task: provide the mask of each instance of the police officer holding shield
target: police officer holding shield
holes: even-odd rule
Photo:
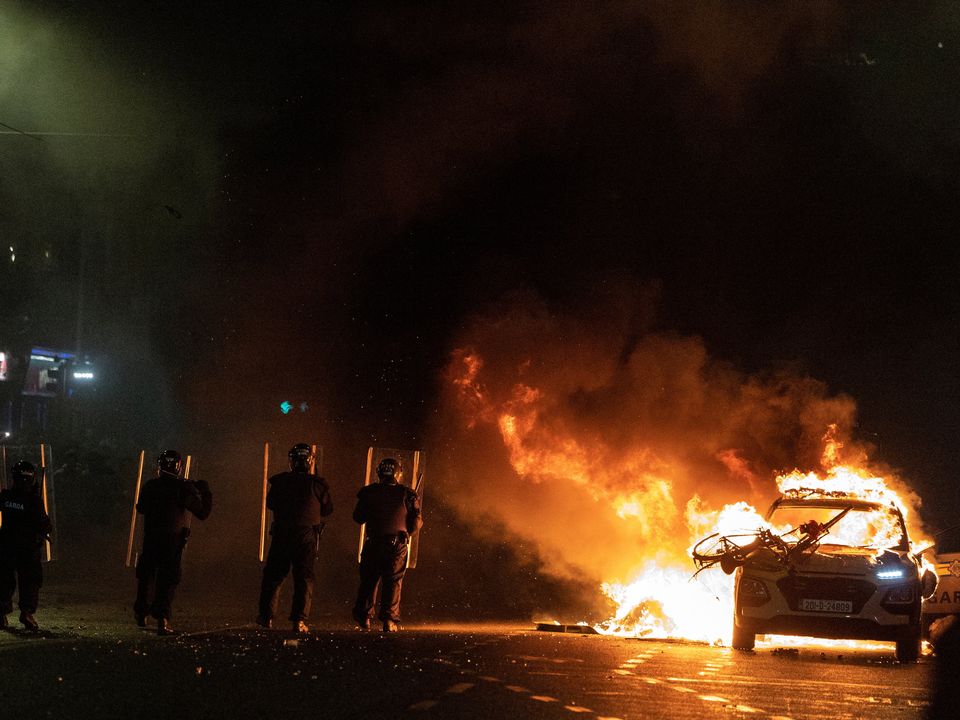
[[[212,511],[212,494],[206,482],[185,480],[181,477],[182,457],[174,450],[165,450],[157,459],[157,476],[144,485],[136,505],[136,511],[144,516],[144,535],[142,552],[136,565],[137,593],[134,609],[137,624],[145,628],[147,615],[156,619],[159,636],[176,634],[169,624],[175,592],[181,578],[182,554],[190,533],[189,513],[204,521]]]
[[[359,524],[365,524],[365,541],[361,552],[360,569],[360,583],[353,612],[354,619],[363,630],[369,629],[374,615],[374,599],[379,584],[381,592],[378,616],[384,633],[399,630],[401,588],[407,564],[410,537],[422,527],[420,498],[414,490],[401,484],[402,470],[400,461],[386,457],[377,467],[378,482],[362,487],[352,518]]]
[[[288,573],[292,571],[294,587],[290,619],[294,632],[308,632],[306,621],[309,616],[315,575],[314,566],[319,548],[319,540],[323,527],[322,519],[334,511],[327,481],[313,473],[314,454],[310,445],[299,443],[288,452],[291,470],[271,477],[266,500],[267,508],[272,510],[271,542],[262,578],[257,624],[271,629],[278,605],[281,586]]]
[[[51,522],[45,510],[42,496],[38,485],[36,468],[29,462],[21,461],[12,466],[13,487],[0,491],[0,512],[2,519],[0,530],[0,628],[6,628],[8,624],[6,615],[12,611],[12,598],[19,582],[19,622],[28,630],[35,632],[40,630],[34,616],[37,609],[43,576],[41,561],[42,546],[51,533]]]

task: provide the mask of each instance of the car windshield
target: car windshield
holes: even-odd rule
[[[889,509],[880,507],[868,508],[853,508],[833,526],[822,540],[822,544],[832,544],[879,549],[904,547],[906,535],[901,518]],[[844,506],[834,507],[802,506],[793,505],[778,505],[767,520],[780,534],[812,520],[822,524],[826,524],[844,510]]]

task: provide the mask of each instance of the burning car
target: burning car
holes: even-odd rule
[[[921,601],[936,588],[936,576],[924,570],[920,558],[912,554],[903,516],[898,506],[838,492],[825,493],[803,488],[786,492],[773,503],[766,516],[768,527],[750,535],[710,536],[694,548],[694,559],[701,568],[719,563],[726,572],[735,574],[732,647],[752,650],[757,634],[779,634],[833,638],[895,641],[897,659],[902,662],[916,661],[921,651]]]

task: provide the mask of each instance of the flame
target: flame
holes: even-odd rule
[[[827,430],[822,438],[824,445],[824,449],[821,458],[821,464],[826,468],[836,467],[839,463],[840,452],[845,445],[838,437],[838,426],[835,422],[828,425]]]
[[[483,366],[483,360],[476,353],[464,353],[459,357],[463,367],[463,373],[453,378],[453,382],[460,392],[462,401],[471,405],[475,408],[475,412],[471,413],[471,418],[467,426],[473,429],[480,418],[482,408],[486,405],[486,398],[477,381],[477,377]]]
[[[496,416],[496,423],[514,469],[519,476],[535,483],[566,481],[581,487],[595,500],[608,503],[620,518],[633,520],[643,536],[654,536],[665,522],[670,523],[678,515],[668,475],[673,471],[668,464],[645,448],[613,459],[573,436],[562,424],[551,423],[544,412],[545,398],[540,390],[521,383],[514,386],[511,397]],[[460,378],[459,383],[468,397],[483,400],[483,393],[466,379],[471,372],[469,363],[466,375]],[[634,478],[631,488],[625,492],[620,481],[624,477]],[[479,415],[488,417],[493,414],[490,408],[484,406]],[[650,518],[657,518],[657,524],[652,523]]]
[[[654,638],[680,638],[718,644],[729,643],[728,626],[732,617],[733,589],[726,576],[714,574],[709,583],[699,580],[691,581],[689,568],[678,565],[664,566],[655,561],[650,561],[640,571],[638,577],[628,584],[604,583],[600,590],[618,606],[614,616],[596,626],[599,633],[624,636]]]
[[[598,626],[599,632],[628,636],[645,636],[659,638],[678,638],[730,644],[734,603],[732,578],[712,569],[701,573],[703,587],[691,589],[691,582],[681,582],[682,577],[690,578],[689,566],[666,568],[647,564],[629,584],[604,584],[601,589],[618,606],[614,617]],[[846,497],[897,506],[907,520],[914,496],[897,494],[886,479],[861,468],[833,465],[824,475],[796,470],[775,478],[779,492],[814,490],[824,493],[843,493]],[[753,532],[762,528],[783,535],[793,528],[788,525],[771,525],[751,506],[743,501],[727,505],[717,512],[704,509],[698,497],[689,500],[685,516],[692,544],[712,531],[725,536]],[[854,545],[868,544],[879,549],[898,545],[901,532],[894,515],[887,513],[856,513],[864,517],[838,527],[825,542]],[[810,645],[833,648],[877,649],[885,646],[867,641],[800,638],[769,636],[759,646],[783,645],[787,646]],[[919,527],[910,534],[912,551],[928,542]],[[836,462],[836,447],[824,451],[824,458]]]
[[[511,394],[497,404],[478,381],[484,363],[478,352],[469,349],[456,354],[451,378],[468,428],[484,423],[496,428],[516,475],[531,483],[571,484],[605,507],[636,534],[640,548],[623,547],[624,554],[635,554],[634,570],[625,577],[611,578],[599,588],[617,609],[610,618],[595,626],[600,633],[653,638],[679,638],[729,645],[733,618],[733,579],[718,570],[706,570],[693,579],[689,551],[699,539],[714,532],[726,535],[755,532],[762,527],[781,534],[793,528],[771,526],[751,504],[741,500],[714,510],[694,492],[685,497],[681,489],[698,487],[682,462],[657,454],[652,447],[610,448],[602,437],[585,435],[568,427],[558,409],[559,400],[531,382],[514,383]],[[912,539],[922,538],[915,511],[919,499],[905,488],[895,489],[896,481],[872,469],[863,452],[842,441],[838,423],[829,423],[821,441],[820,468],[790,471],[765,482],[767,494],[797,492],[836,493],[901,509]],[[830,539],[843,543],[866,536],[876,548],[896,546],[901,534],[894,514],[865,512],[863,523],[851,523]],[[751,489],[756,481],[742,450],[725,447],[716,457],[732,477],[748,478]],[[832,647],[869,647],[860,641],[816,642]]]

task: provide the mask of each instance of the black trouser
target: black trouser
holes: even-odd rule
[[[32,614],[36,612],[43,579],[41,559],[42,547],[32,542],[17,543],[16,541],[7,540],[0,543],[0,613],[5,614],[11,613],[13,608],[12,601],[13,595],[19,583],[19,592],[18,605],[21,612]]]
[[[290,616],[290,620],[294,622],[307,619],[310,611],[315,577],[314,566],[318,551],[319,531],[311,526],[303,527],[281,528],[274,527],[267,559],[264,567],[259,602],[259,614],[261,618],[271,619],[275,616],[279,600],[280,589],[288,573],[292,570],[294,589]]]
[[[379,620],[386,621],[400,622],[400,612],[401,589],[406,567],[408,552],[408,545],[405,538],[392,535],[367,539],[362,550],[360,564],[360,584],[354,609],[354,617],[359,621],[373,616],[374,608],[374,600],[378,585],[380,586]]]
[[[173,534],[157,537],[145,537],[143,551],[136,564],[137,595],[134,607],[136,615],[170,619],[172,610],[172,605],[177,587],[181,579],[181,569],[182,555],[186,539],[182,534]],[[154,594],[151,601],[151,590]]]
[[[949,622],[949,628],[938,640],[935,646],[936,652],[936,670],[933,695],[927,716],[928,720],[947,720],[956,717],[957,709],[960,704],[960,686],[956,681],[956,669],[960,660],[960,617],[956,617],[952,620],[947,619],[940,622]]]

